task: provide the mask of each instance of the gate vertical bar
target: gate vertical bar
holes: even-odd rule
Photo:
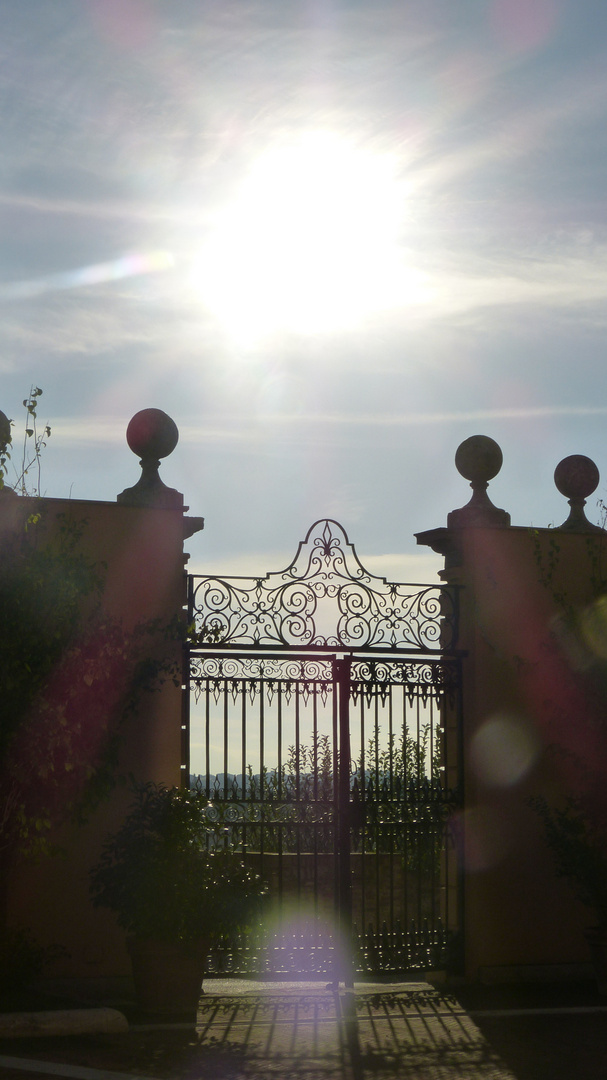
[[[457,888],[456,892],[457,904],[458,948],[452,964],[454,973],[458,975],[463,975],[465,968],[465,940],[464,936],[466,912],[465,907],[465,846],[466,838],[464,830],[462,836],[462,847],[457,866]],[[461,656],[456,659],[457,676],[456,721],[457,753],[457,766],[458,770],[457,787],[461,810],[466,806],[465,793],[464,745],[463,724],[463,681]]]
[[[350,735],[350,690],[351,656],[336,661],[336,681],[339,697],[338,715],[339,729],[338,794],[338,880],[340,944],[342,975],[346,987],[352,988],[354,980],[352,917],[351,846],[350,777],[351,758]]]
[[[180,781],[182,787],[189,788],[190,784],[190,733],[191,699],[192,688],[191,681],[191,645],[187,638],[182,643],[182,667],[181,682],[182,690],[181,713],[181,772]],[[193,626],[194,618],[194,582],[192,576],[188,574],[186,588],[186,611],[187,627]]]
[[[184,641],[182,646],[181,697],[181,747],[180,786],[186,788],[190,787],[190,709],[191,683],[190,678],[191,664],[189,643]],[[191,578],[188,578],[188,614],[190,609]]]

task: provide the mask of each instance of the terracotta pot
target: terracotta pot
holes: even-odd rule
[[[593,927],[586,930],[585,935],[590,948],[591,955],[597,987],[599,994],[603,996],[607,996],[607,928],[603,927]]]
[[[206,961],[209,950],[209,941],[201,939],[189,944],[176,943],[144,938],[133,937],[128,939],[128,946],[131,958],[136,995],[141,1008],[151,1012],[188,1014],[195,1018],[199,999],[202,992],[202,983]]]

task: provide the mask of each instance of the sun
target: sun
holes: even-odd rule
[[[355,327],[369,315],[406,302],[421,285],[418,276],[406,263],[402,240],[407,208],[407,188],[399,173],[396,157],[368,150],[329,132],[312,132],[267,150],[253,163],[234,198],[216,212],[206,241],[191,263],[190,283],[203,304],[236,336],[249,340],[284,329],[307,334]]]

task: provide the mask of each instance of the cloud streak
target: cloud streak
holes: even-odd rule
[[[547,405],[540,406],[452,411],[388,414],[344,413],[274,414],[261,417],[259,422],[265,425],[351,427],[401,428],[432,424],[437,425],[476,421],[548,419],[552,417],[598,417],[607,415],[607,406],[567,406]],[[108,417],[89,417],[82,420],[71,417],[55,417],[52,421],[55,441],[85,444],[112,444],[124,442],[127,422]],[[199,426],[188,423],[178,424],[180,444],[237,443],[246,442],[254,446],[254,437],[260,424],[243,423],[243,416],[231,415],[223,418],[223,422],[210,425],[202,419]]]
[[[297,544],[292,550],[247,552],[233,556],[220,555],[191,562],[188,567],[188,572],[205,576],[232,577],[253,577],[277,572],[288,567],[294,557]],[[405,583],[424,583],[432,581],[442,564],[441,557],[428,552],[406,554],[402,553],[393,553],[377,555],[365,555],[356,550],[366,570],[377,577]]]
[[[0,192],[0,204],[12,209],[25,210],[46,215],[70,216],[104,220],[123,220],[148,223],[161,222],[191,222],[190,210],[186,213],[175,208],[147,205],[143,205],[139,202],[115,202],[110,199],[101,201],[87,200],[77,200],[59,197],[46,197],[42,195],[29,195],[5,190]],[[201,214],[200,221],[204,220]]]

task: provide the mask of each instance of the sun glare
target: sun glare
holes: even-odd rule
[[[191,265],[191,284],[202,301],[234,336],[249,339],[280,330],[310,333],[354,327],[370,314],[409,302],[421,287],[420,278],[406,265],[401,241],[406,209],[406,185],[398,178],[395,157],[366,151],[330,133],[311,133],[295,142],[269,150],[257,159],[235,197],[216,214],[209,237]]]

